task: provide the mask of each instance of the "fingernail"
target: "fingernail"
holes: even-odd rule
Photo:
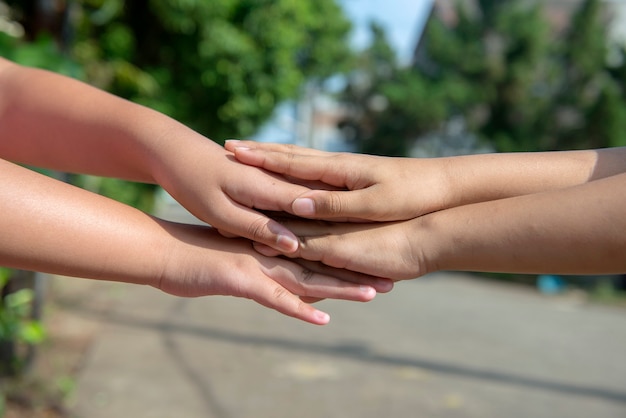
[[[289,253],[293,253],[298,249],[299,243],[297,239],[289,235],[279,234],[277,240],[277,246],[283,251]]]
[[[320,311],[315,310],[314,316],[318,323],[322,324],[326,324],[330,321],[330,317],[327,313]]]
[[[372,298],[376,295],[376,291],[373,287],[365,285],[361,285],[360,287],[360,291],[368,296],[371,296]]]
[[[238,145],[233,148],[237,151],[241,151],[250,150],[251,148],[247,146],[238,146]]]
[[[308,198],[299,198],[294,201],[292,205],[292,209],[294,210],[295,214],[303,216],[311,216],[315,214],[315,203],[312,199]]]

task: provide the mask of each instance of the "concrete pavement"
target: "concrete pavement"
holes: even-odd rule
[[[626,310],[590,305],[578,296],[544,297],[525,287],[477,280],[466,274],[439,273],[415,281],[399,283],[394,291],[366,304],[326,301],[320,305],[332,315],[331,324],[320,328],[288,318],[246,300],[223,297],[179,299],[146,287],[84,281],[82,294],[67,309],[99,329],[79,372],[72,410],[77,418],[123,417],[144,418],[308,418],[455,417],[497,418],[626,418]]]
[[[146,287],[90,282],[88,294],[111,301],[93,308],[88,297],[70,307],[78,316],[98,324],[99,331],[88,352],[77,381],[73,411],[78,418],[121,417],[154,418],[179,417],[236,418],[317,417],[365,418],[396,417],[567,417],[626,418],[626,363],[623,359],[626,342],[626,311],[584,304],[577,298],[545,298],[526,288],[480,281],[461,275],[444,273],[397,285],[396,291],[367,304],[328,301],[322,303],[332,316],[332,324],[320,328],[285,317],[245,300],[226,298],[178,299]]]

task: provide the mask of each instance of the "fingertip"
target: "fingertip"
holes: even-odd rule
[[[312,318],[312,323],[319,325],[325,325],[329,323],[330,321],[330,315],[324,312],[317,310],[316,309],[313,313]]]
[[[315,203],[313,199],[309,198],[298,198],[293,201],[292,208],[296,215],[301,216],[309,217],[314,216],[316,211],[315,208]]]
[[[377,293],[376,289],[374,287],[365,285],[361,285],[360,288],[361,293],[363,296],[363,301],[370,301],[374,299]]]
[[[299,247],[299,239],[288,229],[275,220],[271,220],[268,224],[268,229],[274,236],[274,243],[270,243],[264,240],[266,245],[268,245],[277,250],[287,254],[291,254],[297,251]]]
[[[234,151],[235,147],[236,147],[241,144],[241,141],[240,140],[232,139],[228,139],[224,141],[224,148],[230,151]]]
[[[278,249],[283,252],[289,254],[295,253],[298,249],[299,243],[298,239],[294,236],[287,234],[279,234],[276,243],[279,248]]]

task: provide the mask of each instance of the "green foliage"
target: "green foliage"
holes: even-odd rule
[[[57,44],[51,36],[44,34],[38,37],[32,42],[24,42],[4,33],[0,32],[0,56],[8,59],[20,64],[27,66],[45,69],[76,78],[82,78],[82,71],[80,65],[75,61],[60,52]]]
[[[218,139],[251,135],[270,115],[278,103],[296,96],[305,78],[328,77],[347,65],[350,56],[347,41],[350,25],[336,1],[252,0],[150,0],[123,1],[119,0],[91,0],[81,2],[74,53],[77,59],[84,64],[89,81],[116,94],[149,106],[170,115],[206,135]]]
[[[29,289],[22,289],[5,296],[0,305],[0,341],[13,341],[31,344],[37,344],[43,341],[45,337],[45,333],[41,323],[30,319],[32,302],[34,297],[33,291]],[[6,286],[11,276],[12,270],[0,267],[0,292]]]
[[[347,106],[350,112],[342,124],[355,129],[360,152],[387,155],[405,155],[408,144],[407,139],[421,132],[415,129],[415,120],[425,121],[435,112],[442,110],[428,106],[428,97],[436,93],[436,89],[416,78],[414,73],[401,68],[397,65],[395,52],[391,46],[382,27],[374,22],[370,25],[372,41],[370,46],[361,54],[356,63],[358,69],[352,73],[340,98]]]
[[[24,360],[20,356],[18,347],[32,346],[41,343],[45,338],[45,331],[40,321],[32,319],[32,310],[34,295],[32,289],[22,289],[8,293],[6,287],[10,284],[10,280],[13,274],[12,270],[0,267],[0,292],[3,296],[0,302],[0,375],[13,375],[19,372],[24,364]]]
[[[220,140],[231,137],[244,137],[252,134],[272,113],[277,104],[298,94],[305,79],[323,79],[347,67],[351,58],[347,38],[351,26],[335,0],[262,0],[132,0],[82,0],[73,4],[73,42],[65,47],[69,54],[60,52],[59,44],[63,34],[41,32],[27,33],[26,39],[35,38],[35,42],[25,42],[0,33],[0,54],[25,65],[47,69],[75,77],[120,96],[153,108],[174,118],[210,137]],[[151,210],[154,186],[123,182],[119,180],[74,176],[78,185],[146,210]],[[17,20],[27,23],[36,21],[32,15],[33,2],[12,2]]]

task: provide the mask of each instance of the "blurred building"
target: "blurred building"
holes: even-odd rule
[[[346,140],[346,136],[339,123],[346,117],[347,109],[331,96],[314,89],[308,91],[296,102],[291,101],[284,103],[276,109],[274,117],[260,129],[252,139],[262,142],[288,143],[306,147],[330,151],[345,152],[354,150],[354,144]]]

